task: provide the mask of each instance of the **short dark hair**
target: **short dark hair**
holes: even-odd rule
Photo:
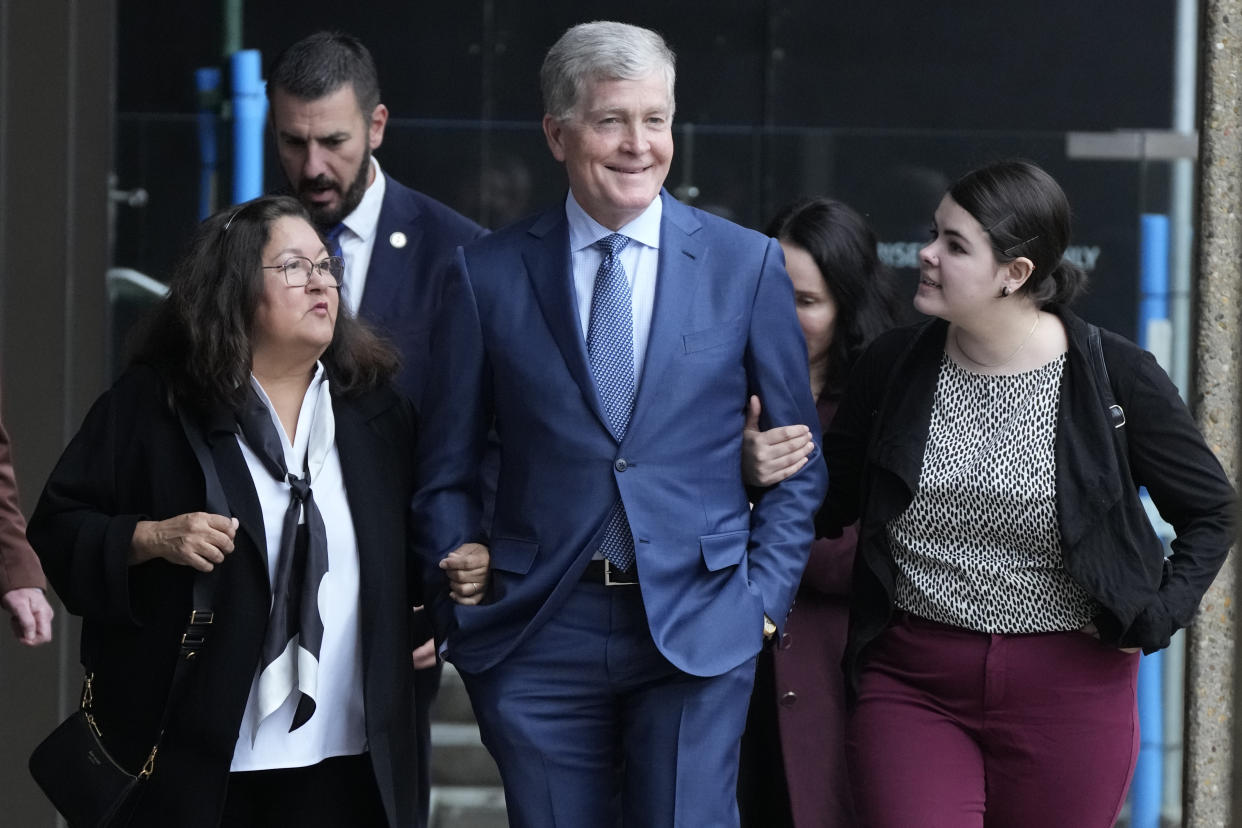
[[[1034,163],[1017,158],[992,163],[969,172],[951,186],[947,194],[979,222],[990,240],[996,260],[1003,263],[1025,256],[1035,265],[1032,273],[1020,289],[1041,308],[1050,305],[1067,306],[1085,290],[1087,277],[1083,271],[1064,259],[1070,236],[1070,209],[1065,193],[1053,177]]]
[[[266,90],[269,100],[276,89],[304,101],[314,101],[333,93],[346,84],[351,84],[362,113],[367,117],[380,102],[380,91],[376,66],[368,49],[354,36],[338,31],[321,31],[308,36],[294,43],[277,56],[268,69]]]
[[[814,261],[836,306],[836,320],[828,354],[828,369],[823,392],[836,397],[843,391],[855,361],[872,339],[896,324],[900,316],[893,275],[878,259],[876,236],[862,216],[842,202],[826,198],[812,198],[796,201],[784,207],[768,225],[766,234],[804,249]]]
[[[314,226],[301,202],[289,196],[265,196],[218,212],[200,224],[171,278],[168,296],[156,307],[137,349],[135,359],[157,367],[170,387],[170,403],[181,402],[200,412],[221,405],[234,409],[241,404],[250,386],[253,327],[264,280],[262,254],[276,221],[287,216],[299,218]],[[396,351],[353,317],[342,302],[335,324],[332,340],[322,358],[336,393],[351,395],[376,387],[391,378],[399,364]]]

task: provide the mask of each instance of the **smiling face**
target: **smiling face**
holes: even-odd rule
[[[319,226],[326,229],[338,223],[356,208],[373,178],[369,154],[382,143],[387,116],[387,109],[380,103],[370,115],[361,112],[352,84],[347,83],[328,95],[315,100],[302,100],[278,88],[271,94],[271,122],[282,169],[297,195]]]
[[[809,362],[812,367],[827,364],[829,349],[834,335],[837,312],[837,303],[828,288],[824,277],[811,254],[800,246],[783,238],[780,242],[785,257],[786,268],[794,287],[797,314],[807,345]]]
[[[338,311],[339,296],[333,279],[314,270],[307,284],[300,287],[289,287],[280,269],[264,269],[262,290],[255,313],[251,338],[252,364],[257,367],[266,365],[313,364],[331,344]],[[283,265],[294,256],[301,256],[318,263],[328,255],[318,234],[304,219],[284,215],[272,224],[268,241],[262,252],[262,265],[267,268]]]
[[[574,113],[564,121],[547,114],[542,124],[553,156],[565,164],[571,191],[588,215],[609,229],[616,230],[641,214],[658,196],[674,156],[671,130],[672,108],[667,81],[662,73],[654,72],[640,80],[593,80],[586,83]]]
[[[922,313],[939,317],[952,322],[960,322],[989,309],[999,296],[1009,271],[1008,264],[997,262],[990,240],[979,222],[949,196],[945,195],[935,213],[931,241],[920,250],[920,282],[914,301],[915,308]]]

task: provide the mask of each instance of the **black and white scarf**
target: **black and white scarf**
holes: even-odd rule
[[[309,444],[301,477],[287,471],[282,441],[270,409],[253,387],[237,418],[241,431],[250,448],[274,479],[289,484],[290,498],[283,522],[274,581],[272,585],[273,603],[262,648],[258,689],[258,724],[282,706],[293,692],[301,693],[289,732],[305,724],[315,712],[319,656],[325,630],[318,606],[319,586],[329,567],[326,529],[310,488],[333,447],[335,423],[326,381],[311,386],[307,393],[317,394],[311,418]]]

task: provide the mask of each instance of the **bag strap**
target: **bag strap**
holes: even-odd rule
[[[1101,400],[1112,425],[1119,460],[1128,470],[1128,451],[1126,434],[1123,428],[1126,424],[1126,417],[1123,407],[1116,402],[1106,361],[1104,355],[1100,330],[1096,325],[1088,323],[1089,360]]]
[[[186,629],[182,636],[178,667],[194,659],[199,651],[206,646],[208,627],[213,623],[214,614],[212,609],[217,582],[217,569],[213,567],[212,572],[196,572],[192,593],[192,606]],[[189,420],[183,408],[178,407],[178,416],[187,439],[194,453],[204,477],[205,491],[205,509],[211,513],[225,515],[232,514],[211,453],[202,430]],[[174,673],[174,688],[178,679]]]
[[[193,580],[191,608],[185,629],[181,636],[179,651],[167,697],[165,701],[155,742],[142,768],[136,775],[142,780],[154,771],[155,760],[173,709],[180,703],[187,687],[190,670],[198,655],[206,646],[209,630],[214,621],[213,603],[218,581],[217,568],[209,572],[196,572]],[[178,416],[187,439],[203,472],[205,485],[205,506],[207,511],[218,514],[230,514],[227,500],[203,432],[188,419],[183,409],[178,408]],[[88,669],[84,681],[80,706],[96,735],[103,738],[91,712],[93,697],[93,670]]]

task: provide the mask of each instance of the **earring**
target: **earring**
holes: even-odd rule
[[[1007,285],[1002,287],[1000,294],[1002,298],[1010,295],[1010,290]]]

